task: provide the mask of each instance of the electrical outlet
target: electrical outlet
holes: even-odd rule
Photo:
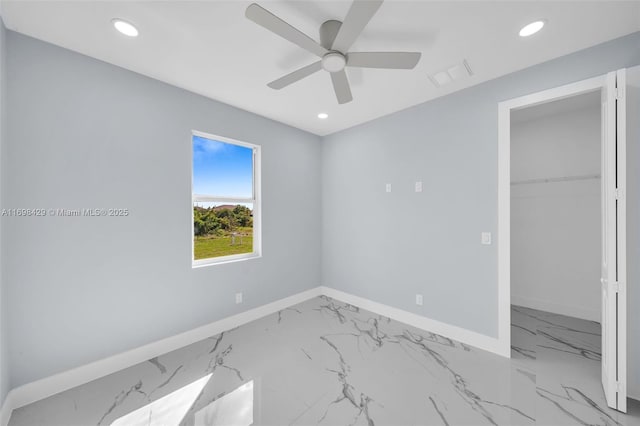
[[[236,304],[239,304],[243,302],[243,293],[236,293],[235,298]]]
[[[416,305],[421,306],[423,305],[423,295],[421,294],[416,294]]]
[[[481,235],[481,244],[486,245],[491,245],[492,241],[492,237],[490,232],[482,232]]]
[[[392,192],[391,185],[392,184],[388,183],[386,185],[386,192],[388,193]]]
[[[423,188],[423,185],[421,181],[417,181],[416,183],[415,181],[415,193],[422,192]]]

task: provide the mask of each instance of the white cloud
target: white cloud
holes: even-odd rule
[[[217,141],[196,136],[193,138],[194,148],[194,152],[208,154],[220,152],[225,150],[227,144]]]

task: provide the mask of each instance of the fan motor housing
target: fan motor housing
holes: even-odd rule
[[[329,20],[324,22],[321,26],[319,30],[320,40],[320,44],[328,50],[331,50],[334,41],[341,27],[342,22],[335,20]]]

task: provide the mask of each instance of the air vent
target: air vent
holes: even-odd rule
[[[463,60],[462,62],[448,67],[444,70],[437,72],[433,74],[429,75],[429,78],[434,85],[439,88],[456,81],[462,80],[468,78],[473,75],[473,73],[467,61]]]

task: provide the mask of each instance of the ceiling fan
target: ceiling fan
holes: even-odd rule
[[[319,43],[262,7],[255,3],[248,6],[245,13],[246,17],[261,26],[321,58],[320,60],[290,73],[267,84],[270,88],[278,90],[309,76],[314,73],[323,70],[329,72],[335,93],[339,104],[344,104],[353,100],[347,76],[344,67],[380,68],[389,69],[413,69],[417,64],[421,56],[421,52],[348,52],[350,48],[384,1],[382,0],[354,0],[343,22],[335,20],[329,20],[323,23],[320,28],[320,43]]]

